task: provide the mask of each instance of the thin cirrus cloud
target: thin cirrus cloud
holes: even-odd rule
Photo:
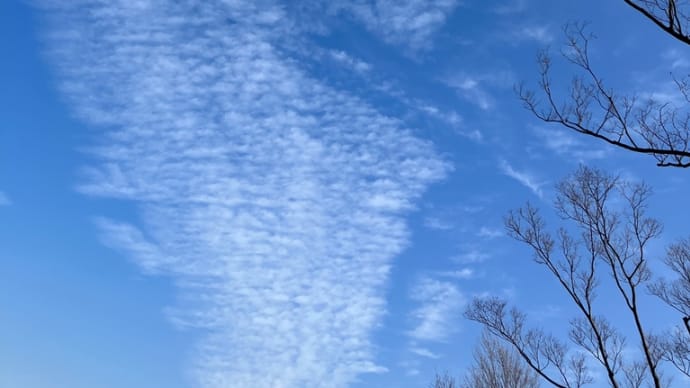
[[[491,255],[484,251],[474,248],[470,248],[453,257],[452,260],[458,263],[463,264],[470,264],[481,263],[491,259]]]
[[[534,175],[526,171],[521,171],[516,169],[504,160],[500,160],[499,167],[502,173],[511,178],[515,180],[527,188],[540,198],[544,197],[542,187],[544,183],[539,181]]]
[[[690,67],[690,61],[686,55],[680,51],[676,49],[665,50],[661,55],[661,59],[662,58],[664,62],[669,62],[671,63],[670,67],[675,70],[680,69],[685,69]]]
[[[352,57],[352,56],[345,52],[340,50],[330,50],[329,53],[332,59],[338,63],[344,66],[353,70],[358,73],[364,73],[368,72],[372,68],[370,64],[357,58]]]
[[[554,35],[551,31],[549,27],[538,25],[530,25],[517,29],[513,34],[516,39],[521,40],[533,41],[540,44],[548,44],[555,40]]]
[[[447,231],[455,228],[455,225],[450,220],[435,216],[429,216],[423,219],[423,225],[427,228],[435,230]]]
[[[476,105],[481,109],[486,111],[494,107],[495,103],[494,98],[487,92],[482,84],[482,80],[477,77],[472,77],[467,76],[463,77],[457,77],[446,80],[445,83],[450,87],[455,89],[459,94],[463,98],[469,102]]]
[[[344,387],[360,374],[386,370],[375,363],[370,336],[385,312],[384,287],[393,258],[405,247],[409,236],[403,216],[430,183],[442,178],[449,168],[428,143],[417,138],[399,122],[382,115],[360,99],[326,85],[303,70],[277,47],[286,34],[293,33],[283,7],[262,5],[261,11],[250,2],[207,1],[193,7],[184,2],[83,1],[60,3],[46,0],[42,7],[52,19],[48,40],[49,53],[62,77],[63,90],[82,119],[103,129],[100,142],[93,150],[98,160],[85,168],[80,191],[90,195],[134,201],[140,209],[141,221],[98,219],[105,243],[125,252],[148,273],[170,275],[181,289],[181,301],[170,312],[173,322],[205,333],[196,348],[192,373],[203,387]],[[444,328],[433,314],[447,312],[459,291],[440,283],[428,309],[432,321],[420,323],[415,336],[434,339]]]
[[[439,81],[446,86],[456,91],[460,97],[464,99],[468,102],[477,106],[481,109],[487,111],[496,107],[496,100],[489,90],[504,90],[514,83],[514,75],[512,70],[508,69],[497,69],[490,72],[483,72],[475,74],[469,74],[464,72],[460,72],[443,77]]]
[[[413,329],[408,332],[408,336],[415,341],[425,341],[442,342],[455,332],[457,323],[460,317],[461,310],[465,303],[465,298],[459,287],[452,282],[423,276],[414,286],[411,293],[412,299],[420,305],[411,312],[411,317],[415,324]]]
[[[0,206],[8,206],[12,204],[12,202],[7,194],[6,194],[2,191],[0,191]]]
[[[566,131],[559,128],[550,128],[534,127],[535,136],[539,137],[545,148],[558,155],[568,160],[580,163],[603,158],[607,155],[608,151],[605,149],[597,147],[587,143],[583,142]]]
[[[426,348],[414,346],[413,346],[409,348],[410,352],[417,355],[425,358],[434,359],[439,359],[441,356],[437,354]]]
[[[492,239],[500,237],[504,235],[503,230],[496,228],[483,226],[477,231],[476,235],[479,237],[488,239]]]
[[[439,276],[449,278],[460,280],[466,280],[474,278],[476,276],[476,272],[471,268],[466,267],[455,270],[439,272]]]
[[[432,43],[431,37],[445,22],[447,18],[460,3],[456,0],[376,0],[372,2],[364,1],[346,2],[340,6],[348,10],[364,23],[367,28],[381,37],[385,42],[404,46],[414,51],[430,47]]]

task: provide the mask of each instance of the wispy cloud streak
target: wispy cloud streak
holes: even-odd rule
[[[546,44],[551,43],[554,39],[553,34],[548,27],[544,26],[535,25],[525,26],[513,32],[514,37],[519,40],[528,40],[533,41],[540,44]]]
[[[364,22],[367,28],[381,36],[384,41],[396,44],[402,44],[413,50],[423,49],[432,45],[431,37],[445,22],[448,17],[460,3],[456,0],[380,0],[368,1],[344,2],[342,6],[347,9]]]
[[[195,374],[203,387],[343,387],[363,373],[382,371],[375,363],[369,336],[385,311],[384,286],[392,258],[404,248],[408,236],[403,216],[429,183],[442,178],[447,168],[428,143],[417,139],[397,121],[381,115],[360,99],[326,85],[302,69],[280,49],[281,40],[293,32],[286,11],[278,5],[217,1],[194,4],[184,1],[83,1],[43,3],[54,27],[49,34],[50,55],[59,66],[65,92],[82,118],[104,129],[100,145],[94,149],[98,159],[86,169],[82,193],[136,201],[141,211],[141,223],[99,219],[106,243],[128,252],[147,272],[172,275],[184,295],[172,316],[176,323],[205,331],[196,359]]]
[[[499,165],[502,172],[509,177],[517,181],[531,191],[537,196],[541,198],[543,195],[542,187],[543,183],[538,181],[537,178],[528,172],[522,171],[517,170],[507,162],[504,160],[502,160]]]
[[[540,139],[545,147],[551,151],[571,161],[582,163],[595,159],[603,159],[607,154],[607,150],[602,148],[597,148],[582,142],[577,138],[564,130],[556,129],[534,128],[534,132]]]
[[[412,291],[412,299],[420,303],[419,307],[411,312],[411,316],[415,322],[415,326],[408,334],[414,341],[443,341],[454,332],[458,321],[461,309],[465,302],[464,296],[456,285],[452,282],[439,280],[424,276],[414,287]]]
[[[12,202],[9,197],[4,192],[0,191],[0,206],[8,206],[12,204]]]
[[[332,50],[329,52],[333,60],[359,73],[366,73],[371,69],[371,65],[359,59],[353,57],[343,51],[336,50]]]

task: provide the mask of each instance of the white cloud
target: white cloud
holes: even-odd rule
[[[480,237],[484,238],[491,239],[503,236],[504,235],[503,230],[497,228],[493,228],[485,226],[481,227],[477,233],[477,236]]]
[[[179,305],[169,310],[175,323],[199,330],[204,335],[195,352],[194,374],[202,387],[345,387],[362,373],[385,371],[375,363],[370,336],[385,311],[385,285],[392,260],[408,242],[404,214],[430,183],[441,178],[448,168],[427,142],[417,139],[396,120],[385,117],[357,97],[330,87],[307,73],[278,46],[293,29],[279,5],[209,0],[191,7],[187,2],[151,3],[101,1],[45,2],[45,8],[54,19],[49,37],[50,56],[59,67],[67,95],[82,119],[103,128],[102,142],[94,150],[101,162],[85,168],[84,194],[133,200],[141,209],[141,223],[99,219],[106,243],[127,251],[147,272],[171,275],[182,290]]]
[[[101,237],[102,241],[105,245],[115,249],[125,249],[128,254],[133,257],[146,273],[153,274],[159,273],[167,268],[175,268],[179,263],[179,259],[173,256],[161,252],[158,246],[150,242],[143,234],[141,230],[127,223],[117,222],[105,218],[99,217],[94,220],[102,233]]]
[[[437,354],[426,348],[413,346],[408,350],[413,353],[417,355],[425,358],[434,359],[439,359],[440,355]]]
[[[459,263],[464,264],[480,263],[486,261],[492,256],[485,252],[474,249],[470,249],[458,255],[453,257],[452,260]]]
[[[499,165],[502,172],[506,175],[514,179],[524,186],[531,190],[535,195],[541,198],[543,195],[542,187],[544,183],[539,181],[535,176],[528,172],[523,171],[519,171],[515,169],[509,164],[504,160],[502,160]]]
[[[0,191],[0,206],[8,206],[12,204],[12,202],[8,196],[4,192]]]
[[[477,142],[481,142],[483,141],[483,137],[482,133],[478,130],[474,129],[475,130],[458,130],[457,133],[462,136],[473,141]]]
[[[471,74],[464,72],[459,72],[440,78],[439,81],[443,84],[453,89],[458,93],[460,97],[484,110],[489,110],[495,107],[496,100],[489,91],[490,89],[495,90],[500,90],[512,87],[515,81],[515,77],[511,69],[495,69],[494,70]]]
[[[420,375],[420,370],[415,368],[410,369],[406,370],[405,374],[408,376],[412,377]]]
[[[539,137],[543,144],[548,149],[556,154],[576,162],[586,162],[592,160],[604,158],[608,153],[607,149],[601,148],[592,145],[588,146],[579,139],[572,135],[567,130],[553,128],[549,129],[545,128],[537,127],[534,130],[535,134]]]
[[[476,142],[483,142],[483,134],[478,130],[465,128],[463,124],[463,117],[454,110],[444,110],[429,103],[418,100],[413,100],[405,96],[404,93],[401,92],[396,94],[390,93],[392,97],[396,98],[411,108],[415,109],[429,117],[431,117],[444,123],[450,127],[455,134]]]
[[[663,52],[661,56],[665,62],[670,62],[670,66],[672,70],[684,69],[690,67],[690,61],[686,55],[680,51],[676,49],[670,49]]]
[[[514,32],[514,38],[521,40],[529,40],[534,41],[540,44],[546,44],[551,43],[554,39],[554,35],[551,31],[549,27],[541,25],[532,25],[530,26],[524,26]]]
[[[383,40],[389,43],[404,45],[413,50],[428,48],[432,43],[432,36],[445,22],[448,17],[460,3],[456,0],[376,0],[372,2],[366,1],[346,2],[340,6],[348,9],[366,25],[368,29],[381,36]]]
[[[416,341],[431,341],[440,342],[445,340],[456,331],[460,316],[461,310],[465,303],[465,298],[456,285],[451,282],[424,277],[413,287],[411,294],[412,299],[422,305],[412,311],[411,316],[415,322],[415,327],[407,334]]]
[[[452,229],[456,226],[452,222],[448,221],[448,220],[433,216],[429,216],[423,219],[423,225],[430,229],[446,231]]]
[[[455,111],[444,111],[434,106],[427,103],[417,103],[417,108],[428,115],[438,119],[445,122],[451,126],[456,127],[460,125],[463,120],[461,116]]]
[[[456,279],[461,280],[466,280],[475,277],[476,273],[472,268],[465,267],[457,270],[448,271],[440,272],[439,276]]]
[[[666,104],[672,107],[681,107],[686,106],[687,102],[683,94],[679,91],[678,87],[674,81],[644,80],[640,84],[640,88],[645,88],[646,90],[639,93],[638,104],[641,106],[651,101],[660,104]]]
[[[365,73],[371,70],[371,65],[368,63],[357,58],[355,58],[343,51],[339,50],[331,50],[329,52],[332,59],[344,66],[348,67],[358,73]]]
[[[473,214],[479,213],[485,209],[485,206],[481,205],[462,205],[459,210],[464,213]]]
[[[483,80],[479,77],[465,76],[456,76],[447,79],[444,83],[457,91],[464,99],[473,104],[476,105],[483,110],[487,110],[492,109],[495,103],[493,98],[482,84]]]

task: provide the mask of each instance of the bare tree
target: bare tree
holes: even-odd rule
[[[679,326],[666,336],[665,347],[667,351],[662,358],[670,362],[681,372],[690,378],[690,237],[670,246],[667,252],[665,262],[669,269],[679,277],[671,282],[661,278],[649,286],[650,291],[671,307],[683,315],[683,327]]]
[[[511,349],[504,346],[487,332],[483,333],[479,343],[474,353],[474,365],[470,368],[460,388],[539,388],[539,383],[537,375],[528,367],[524,363],[523,359]]]
[[[429,388],[459,388],[455,379],[446,372],[442,375],[437,373],[435,377],[433,382],[429,386]]]
[[[470,368],[462,383],[458,384],[457,380],[447,373],[437,374],[428,388],[539,388],[539,383],[536,374],[524,364],[523,360],[511,349],[504,346],[497,340],[485,332],[482,336],[474,351],[474,363]]]
[[[618,93],[608,87],[592,63],[588,46],[594,36],[586,32],[584,25],[575,23],[565,26],[566,46],[561,52],[564,58],[575,66],[577,73],[570,83],[568,95],[559,99],[550,75],[552,59],[546,50],[538,55],[539,73],[539,94],[521,85],[516,90],[525,107],[541,120],[551,123],[557,123],[579,133],[599,139],[610,144],[633,152],[651,155],[657,159],[657,166],[690,167],[690,116],[687,106],[677,106],[670,102],[649,98],[641,100],[638,96]],[[675,39],[686,44],[690,44],[690,36],[687,32],[690,21],[690,5],[687,1],[680,4],[673,0],[623,0],[630,6]],[[679,78],[673,77],[680,95],[686,103],[690,103],[690,77]]]
[[[558,185],[555,208],[560,217],[572,225],[578,234],[561,227],[555,237],[547,230],[543,219],[535,208],[529,205],[508,215],[505,222],[509,235],[533,248],[535,261],[544,267],[554,277],[576,309],[578,316],[570,321],[569,339],[575,348],[540,329],[526,328],[526,315],[515,308],[508,309],[506,302],[497,298],[475,299],[466,311],[466,317],[482,324],[491,333],[508,342],[537,374],[555,387],[580,387],[592,382],[586,361],[588,355],[599,363],[612,387],[640,387],[648,383],[657,388],[663,385],[659,362],[666,359],[681,369],[690,365],[687,333],[678,333],[677,342],[664,340],[645,329],[638,303],[644,285],[649,285],[652,276],[647,263],[647,245],[661,233],[661,223],[646,215],[646,204],[651,192],[647,185],[627,182],[598,170],[582,167]],[[667,262],[673,271],[682,275],[677,282],[656,281],[651,289],[670,304],[686,315],[690,295],[690,283],[689,244],[672,247]],[[613,286],[629,315],[635,343],[639,345],[642,355],[640,359],[626,359],[622,353],[628,341],[614,325],[594,308],[599,284],[604,281]]]
[[[676,280],[671,282],[661,279],[650,286],[651,292],[656,295],[673,308],[684,315],[683,319],[686,330],[690,335],[690,237],[677,243],[669,247],[665,261],[666,265],[675,273],[680,277]]]

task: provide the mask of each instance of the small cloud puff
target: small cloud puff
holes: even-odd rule
[[[503,236],[504,234],[503,230],[497,228],[493,228],[485,226],[481,227],[477,233],[477,236],[480,237],[484,238],[491,239]]]
[[[12,204],[12,202],[7,194],[2,191],[0,191],[0,206],[8,206]]]
[[[476,249],[471,249],[457,255],[452,258],[453,261],[462,264],[466,264],[481,263],[486,261],[490,259],[491,255],[483,251]]]
[[[358,73],[365,73],[371,70],[371,65],[364,61],[354,57],[343,51],[337,50],[330,50],[330,55],[333,60],[353,70]]]
[[[514,32],[514,37],[519,40],[527,40],[536,42],[540,44],[548,44],[554,41],[554,35],[548,27],[544,26],[536,25],[530,26],[525,26],[519,29]]]
[[[474,278],[476,275],[475,271],[472,268],[467,267],[455,270],[439,272],[439,276],[449,278],[460,280],[465,280]]]

